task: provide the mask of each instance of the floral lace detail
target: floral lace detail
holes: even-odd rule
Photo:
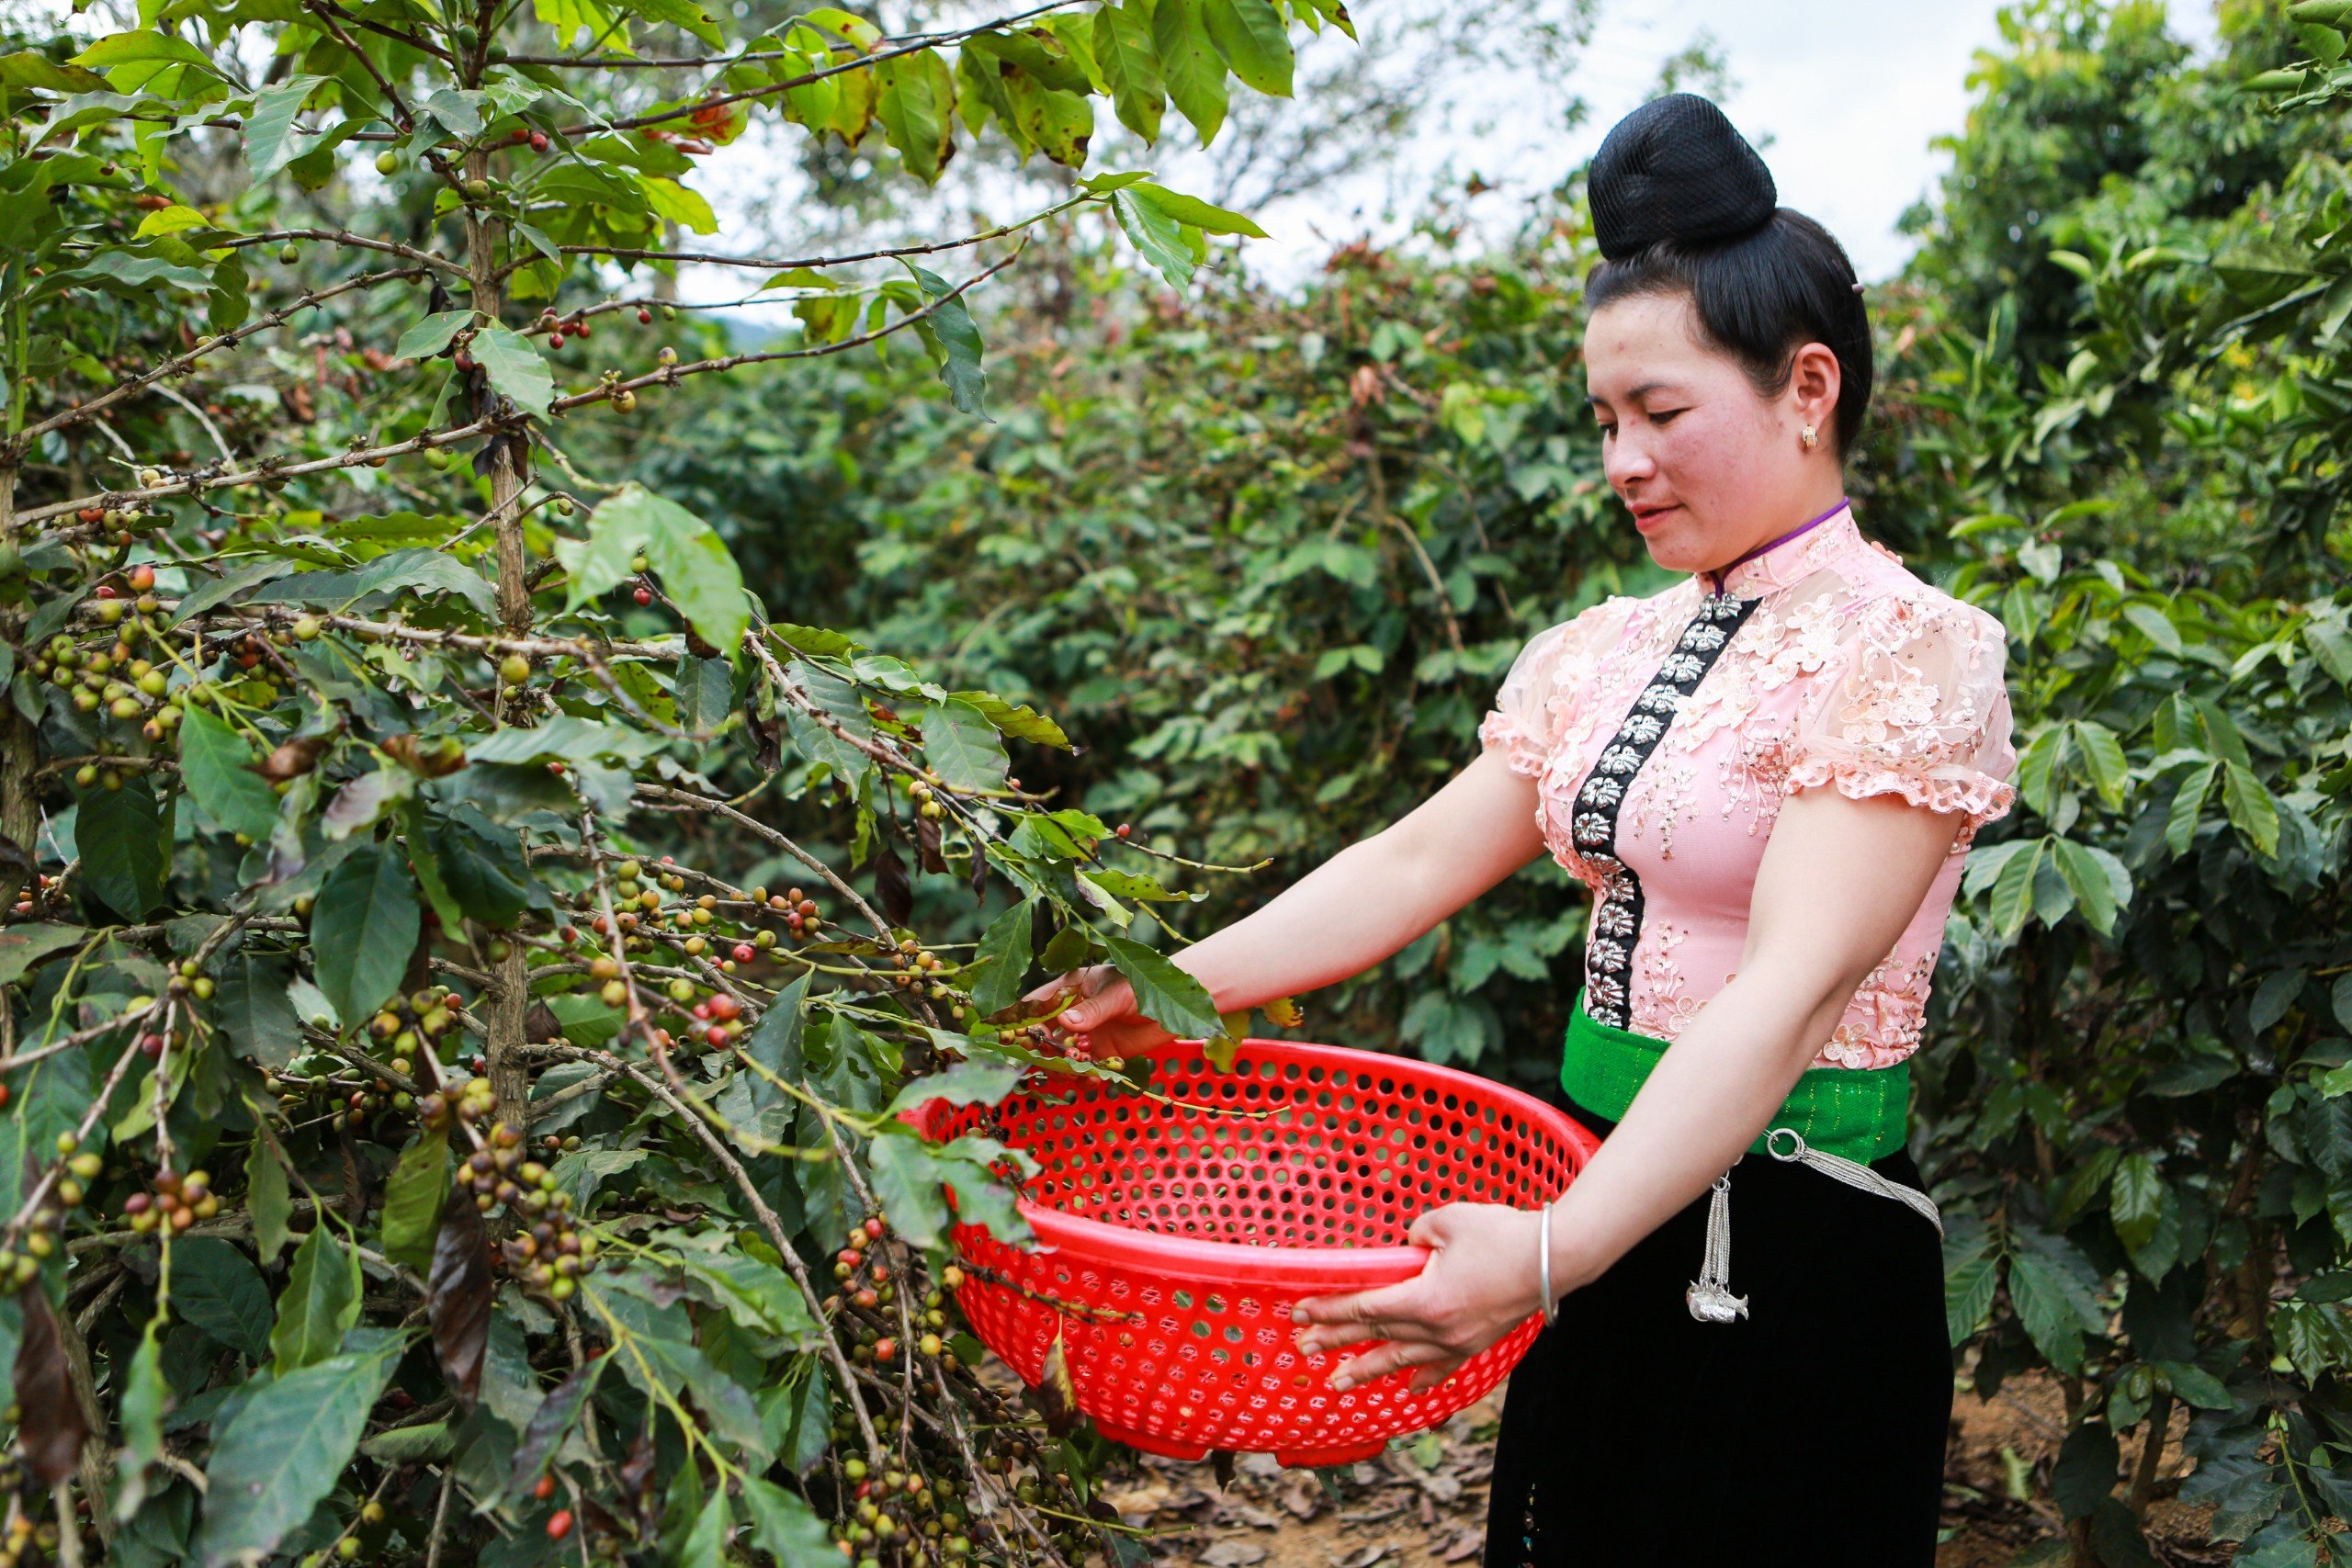
[[[1531,732],[1514,717],[1500,711],[1492,711],[1484,718],[1477,733],[1482,749],[1504,748],[1508,763],[1514,773],[1531,776],[1541,772],[1548,749],[1542,738]]]
[[[1962,818],[1951,851],[1902,938],[1860,989],[1815,1066],[1884,1066],[1917,1049],[1928,987],[1965,854],[1979,829],[2008,812],[2016,796],[2004,630],[1996,618],[1927,584],[1842,513],[1733,570],[1719,596],[1693,576],[1646,598],[1612,597],[1537,637],[1523,649],[1478,729],[1482,746],[1503,749],[1514,771],[1536,781],[1536,821],[1556,861],[1590,888],[1596,903],[1587,936],[1586,1005],[1657,1038],[1676,1039],[1738,964],[1757,866],[1787,797],[1824,784],[1854,799],[1883,794]]]
[[[1579,736],[1590,728],[1589,705],[1579,700],[1601,654],[1606,650],[1609,624],[1637,601],[1616,595],[1539,636],[1523,648],[1506,677],[1493,708],[1483,719],[1477,733],[1482,749],[1502,748],[1510,769],[1524,775],[1537,775],[1559,746],[1573,737],[1564,733],[1563,719],[1572,715],[1585,715],[1575,732]]]
[[[1835,671],[1811,701],[1812,716],[1797,738],[1781,786],[1782,794],[1829,783],[1851,799],[1889,792],[1931,810],[1965,814],[1951,852],[1964,855],[1980,827],[2006,814],[2016,798],[2015,785],[1991,770],[2007,745],[2008,703],[2003,677],[2007,634],[1996,618],[1956,601],[1888,594],[1856,605]]]
[[[1829,1043],[1823,1047],[1811,1066],[1869,1069],[1893,1065],[1909,1055],[1920,1043],[1926,1004],[1937,954],[1930,953],[1904,962],[1894,953],[1876,965],[1858,987]]]
[[[1654,947],[1645,947],[1641,965],[1645,991],[1633,1025],[1637,1032],[1672,1042],[1697,1014],[1703,1003],[1687,992],[1684,974],[1675,954],[1690,933],[1671,919],[1659,919],[1653,922],[1656,937]]]

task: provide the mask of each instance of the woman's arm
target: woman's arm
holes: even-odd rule
[[[1669,1046],[1602,1147],[1551,1211],[1552,1278],[1555,1296],[1592,1281],[1647,1234],[1705,1191],[1763,1130],[1833,1030],[1863,977],[1893,948],[1935,878],[1963,819],[1881,795],[1859,801],[1816,787],[1784,801],[1760,862],[1739,969]],[[1453,1204],[1420,1216],[1408,1239],[1436,1251],[1419,1277],[1391,1288],[1299,1303],[1300,1348],[1310,1352],[1380,1337],[1389,1342],[1339,1369],[1332,1384],[1340,1388],[1404,1367],[1418,1367],[1415,1386],[1429,1387],[1538,1306],[1536,1214],[1497,1205]]]
[[[1202,982],[1221,1011],[1234,1010],[1346,979],[1398,951],[1543,852],[1533,779],[1512,772],[1499,752],[1488,750],[1403,819],[1339,852],[1259,910],[1173,955],[1172,961]],[[1089,997],[1056,1020],[1068,1032],[1087,1035],[1087,1050],[1125,1055],[1170,1036],[1136,1012],[1132,989],[1105,966],[1058,978],[1031,994],[1045,1000],[1075,982]]]

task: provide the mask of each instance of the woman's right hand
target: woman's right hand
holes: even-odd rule
[[[1109,964],[1072,970],[1026,994],[1025,1002],[1047,1008],[1067,993],[1082,998],[1048,1021],[1064,1031],[1075,1054],[1087,1057],[1130,1056],[1176,1038],[1171,1032],[1139,1012],[1132,986]]]

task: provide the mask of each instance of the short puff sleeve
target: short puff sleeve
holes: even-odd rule
[[[1883,595],[1856,605],[1844,629],[1838,658],[1826,663],[1801,713],[1782,793],[1829,783],[1851,799],[1891,792],[1934,811],[1966,814],[1951,852],[1964,852],[1981,827],[2006,815],[2015,799],[2011,709],[2006,682],[2007,633],[1996,617],[1947,596]]]
[[[1533,636],[1515,659],[1477,732],[1483,751],[1500,749],[1513,772],[1532,777],[1540,773],[1564,731],[1566,714],[1590,667],[1601,615],[1616,602],[1615,597]]]

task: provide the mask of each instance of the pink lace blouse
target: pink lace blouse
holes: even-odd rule
[[[1598,1021],[1669,1042],[1734,974],[1743,947],[1754,878],[1781,801],[1799,788],[1828,784],[1854,799],[1888,792],[1932,810],[1965,814],[1952,850],[1904,933],[1861,984],[1813,1066],[1874,1069],[1915,1052],[1946,917],[1976,829],[2006,814],[2016,796],[2004,627],[1996,618],[1928,584],[1860,531],[1849,507],[1825,520],[1730,570],[1716,594],[1699,574],[1645,599],[1616,595],[1532,637],[1515,660],[1478,735],[1538,785],[1537,821],[1555,859],[1596,895],[1586,948],[1586,1007]]]

